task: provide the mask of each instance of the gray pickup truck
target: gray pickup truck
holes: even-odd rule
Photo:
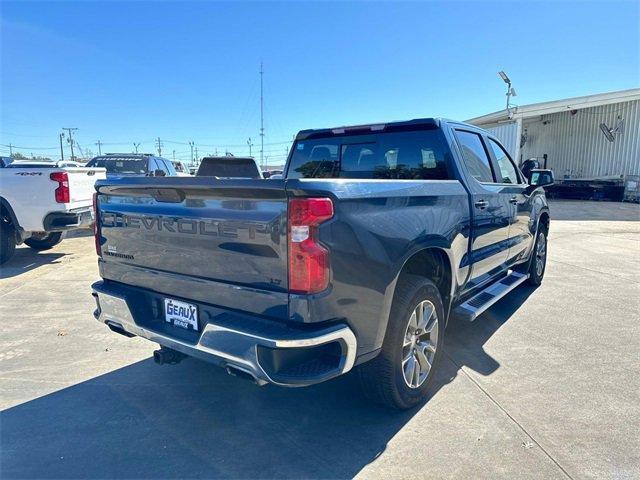
[[[425,399],[441,357],[447,322],[454,315],[470,321],[524,281],[537,286],[544,276],[550,219],[543,186],[554,182],[551,171],[533,169],[526,179],[498,139],[472,125],[437,119],[421,119],[403,122],[300,131],[293,144],[282,180],[167,177],[120,177],[98,182],[96,189],[96,246],[102,280],[92,286],[97,305],[94,316],[116,333],[146,338],[161,345],[154,356],[158,363],[175,363],[190,355],[218,364],[231,373],[264,385],[305,386],[328,380],[355,368],[368,397],[396,408],[410,408]]]

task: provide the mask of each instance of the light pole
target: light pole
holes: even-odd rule
[[[514,88],[512,86],[510,78],[507,75],[504,71],[502,71],[498,72],[498,74],[507,85],[507,89],[506,98],[507,96],[506,104],[506,108],[508,113],[509,113],[510,105],[510,98],[516,96],[516,92]]]
[[[133,145],[135,149],[135,153],[137,154],[138,152],[138,148],[140,145],[140,143],[133,143]]]
[[[191,151],[191,159],[190,164],[193,165],[194,165],[194,141],[189,141],[188,143],[190,147]]]

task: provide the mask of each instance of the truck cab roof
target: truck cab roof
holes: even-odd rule
[[[427,129],[439,128],[440,124],[440,119],[432,118],[422,118],[420,119],[414,119],[406,121],[384,122],[360,125],[342,126],[331,128],[301,130],[296,136],[296,140],[304,140],[314,138],[319,138],[343,135],[348,135],[408,130]]]
[[[357,125],[342,126],[330,128],[314,129],[307,129],[299,131],[295,139],[298,140],[306,140],[316,138],[322,138],[335,136],[387,132],[412,131],[417,130],[438,128],[444,123],[453,124],[477,131],[482,130],[475,126],[462,122],[452,120],[443,118],[419,118],[405,121],[399,121],[385,122]]]

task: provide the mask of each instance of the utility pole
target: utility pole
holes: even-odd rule
[[[194,162],[194,141],[189,141],[188,143],[190,147],[191,151],[191,162],[190,162],[193,166]]]
[[[249,157],[253,156],[252,155],[252,144],[253,146],[250,136],[247,141],[247,143],[249,147]]]
[[[135,153],[138,153],[138,148],[140,145],[140,143],[133,143],[135,149]]]
[[[264,165],[264,156],[263,158],[264,150],[264,120],[263,97],[263,64],[261,61],[260,66],[260,133],[261,141],[260,160],[260,164],[262,168]]]
[[[73,131],[77,131],[78,129],[79,128],[70,127],[72,128],[67,127],[63,127],[62,130],[67,130],[68,134],[67,142],[70,144],[71,152],[71,160],[74,161],[75,159],[74,150],[74,146]]]
[[[195,147],[195,152],[196,164],[200,165],[199,164],[198,157],[198,149],[199,148]]]
[[[8,156],[12,157],[12,145],[11,143],[7,146],[9,146],[10,155]]]
[[[63,139],[65,135],[64,133],[60,133],[59,135],[60,149],[61,156],[61,160],[64,160],[63,140]]]
[[[173,161],[174,161],[176,160],[175,155],[175,148],[172,153],[173,157]]]
[[[96,144],[94,144],[98,146],[99,154],[99,155],[103,155],[101,153],[101,147],[102,143],[99,139]]]
[[[158,152],[158,156],[162,156],[162,143],[160,137],[158,137],[156,141],[157,150]]]

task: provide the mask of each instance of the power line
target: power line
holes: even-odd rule
[[[30,147],[18,146],[11,144],[0,144],[1,145],[7,147],[11,147],[15,149],[32,150],[55,150],[59,147]]]

